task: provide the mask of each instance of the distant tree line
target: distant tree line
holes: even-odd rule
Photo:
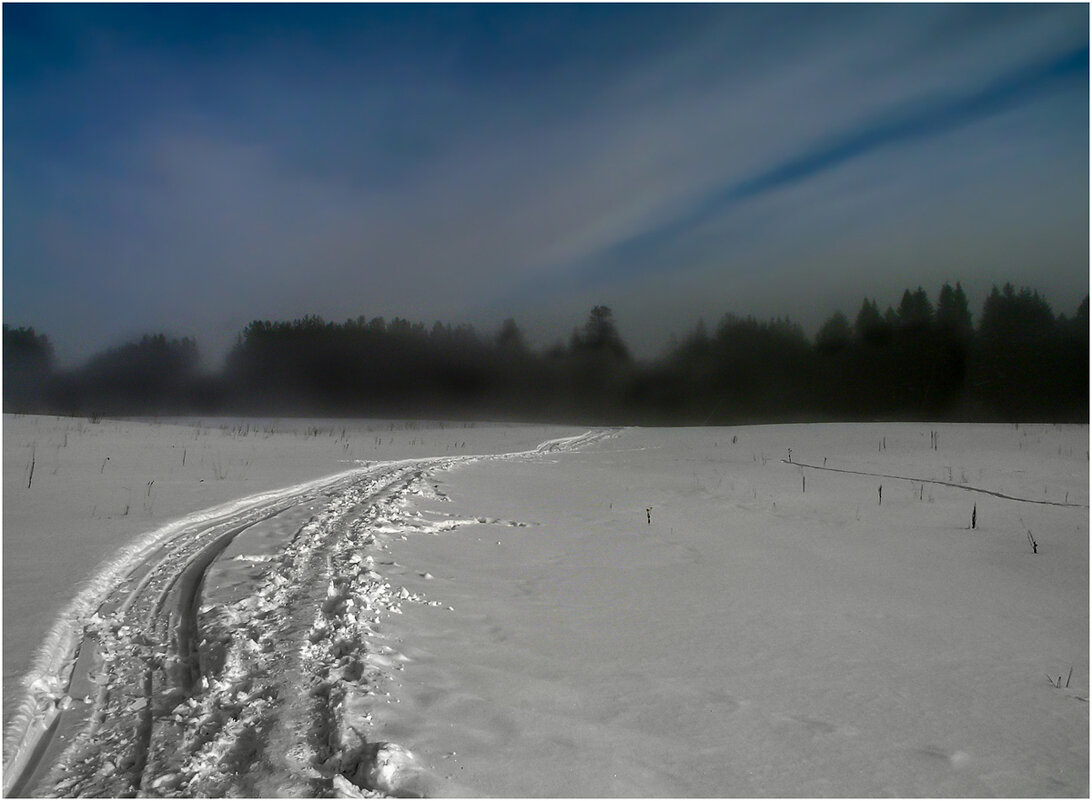
[[[992,288],[975,326],[962,287],[944,285],[933,304],[923,289],[904,292],[898,307],[881,311],[874,300],[865,298],[852,321],[839,310],[824,322],[812,342],[789,318],[763,321],[726,315],[711,333],[702,321],[657,359],[635,360],[618,331],[610,308],[597,305],[568,341],[538,352],[528,347],[516,322],[508,318],[494,335],[483,336],[471,327],[360,317],[337,324],[312,315],[288,322],[253,321],[241,332],[220,373],[202,373],[196,341],[155,335],[99,354],[78,370],[57,370],[49,339],[30,328],[4,328],[4,411],[78,415],[229,414],[434,417],[594,423],[685,424],[888,419],[1087,422],[1089,403],[1089,302],[1087,296],[1073,316],[1055,315],[1047,301],[1031,289]]]

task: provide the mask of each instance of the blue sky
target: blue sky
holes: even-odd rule
[[[65,365],[144,332],[195,336],[214,362],[250,319],[389,317],[471,323],[488,332],[513,315],[538,345],[566,336],[597,302],[612,306],[623,334],[639,353],[650,354],[703,318],[713,324],[724,314],[790,315],[811,332],[837,308],[852,316],[865,295],[896,305],[903,288],[962,281],[976,313],[991,284],[1009,282],[1036,287],[1066,314],[1088,293],[1089,22],[1087,5],[90,5],[7,4],[3,7],[4,321],[47,332]]]

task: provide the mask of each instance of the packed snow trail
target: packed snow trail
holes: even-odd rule
[[[424,791],[410,754],[394,744],[368,742],[366,726],[376,679],[399,666],[399,655],[381,643],[380,617],[423,598],[392,588],[374,568],[377,540],[407,530],[443,530],[481,520],[425,522],[404,509],[411,495],[434,495],[430,477],[439,471],[484,459],[533,458],[583,447],[612,435],[611,431],[594,431],[542,443],[535,450],[488,456],[432,457],[374,464],[196,514],[154,532],[129,547],[87,584],[54,626],[25,682],[26,697],[4,735],[4,795],[99,796],[321,796]],[[238,536],[275,518],[297,515],[315,510],[280,552],[264,558],[252,592],[230,604],[202,604],[208,570]]]

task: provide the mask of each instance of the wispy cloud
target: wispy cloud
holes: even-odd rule
[[[1046,61],[1021,68],[968,94],[899,108],[847,131],[842,131],[756,173],[707,196],[682,213],[615,245],[594,265],[577,269],[578,280],[601,282],[631,276],[635,270],[678,269],[670,263],[632,262],[635,252],[657,247],[667,240],[683,237],[714,217],[728,213],[733,207],[768,193],[786,189],[877,151],[940,135],[1032,100],[1041,94],[1073,87],[1087,92],[1089,49],[1083,45]]]

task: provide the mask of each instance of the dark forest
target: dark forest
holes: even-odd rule
[[[3,329],[3,411],[99,417],[197,414],[475,419],[610,424],[689,425],[824,421],[909,420],[1087,422],[1089,406],[1089,298],[1069,317],[1055,314],[1047,301],[1032,289],[993,288],[975,322],[959,283],[941,288],[933,303],[923,289],[905,291],[897,308],[881,309],[866,298],[852,319],[837,311],[823,324],[812,341],[788,318],[763,321],[726,315],[711,332],[700,322],[656,359],[634,360],[607,306],[596,306],[569,338],[541,351],[528,347],[516,322],[508,318],[496,333],[484,336],[471,327],[362,317],[335,324],[313,315],[288,322],[253,321],[243,330],[219,373],[202,372],[197,341],[155,334],[97,355],[77,370],[57,370],[49,337],[27,327]]]

